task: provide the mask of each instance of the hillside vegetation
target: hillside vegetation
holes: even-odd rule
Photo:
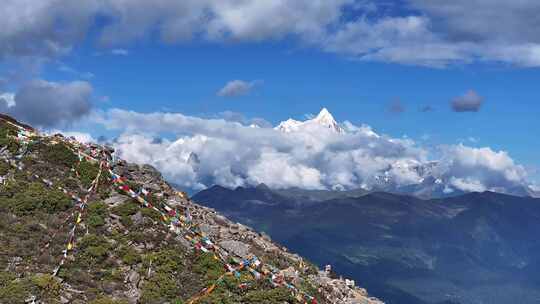
[[[0,303],[86,303],[97,304],[156,303],[379,303],[374,299],[368,299],[366,291],[330,277],[302,258],[289,252],[266,237],[245,226],[231,222],[211,209],[199,206],[188,199],[185,194],[170,187],[154,168],[112,160],[110,148],[94,145],[85,145],[61,136],[40,136],[31,129],[0,119]]]

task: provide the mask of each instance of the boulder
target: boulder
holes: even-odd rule
[[[235,223],[235,224],[230,225],[229,230],[230,233],[234,235],[235,235],[240,233],[240,230],[238,224]]]
[[[176,239],[175,240],[181,245],[187,249],[192,247],[192,244],[183,237],[182,236],[178,236],[174,238]]]
[[[201,231],[203,234],[212,238],[213,238],[219,234],[219,227],[208,225],[210,224],[202,223],[204,224],[200,224],[199,227]]]
[[[107,293],[112,293],[116,290],[122,287],[118,284],[118,283],[110,281],[106,281],[101,284],[102,289]]]
[[[248,257],[250,253],[250,249],[249,245],[246,244],[238,241],[232,240],[226,240],[220,242],[219,245],[227,251],[241,257],[242,258],[248,258]]]
[[[185,205],[185,202],[180,198],[176,196],[173,196],[173,197],[167,200],[166,201],[167,205],[168,205],[174,208],[177,208]]]
[[[156,192],[157,191],[161,191],[161,186],[155,183],[145,183],[144,185],[144,189],[145,188],[148,190]]]
[[[260,238],[255,238],[251,241],[258,247],[266,252],[275,252],[279,250],[279,248],[272,243]]]
[[[132,270],[128,273],[127,280],[131,285],[132,286],[136,287],[138,284],[140,280],[140,276],[138,272],[134,270]]]
[[[139,166],[136,164],[132,163],[128,163],[126,167],[129,172],[134,172],[139,170]]]
[[[127,300],[129,304],[137,304],[140,297],[140,291],[136,288],[130,288],[124,293]]]
[[[146,164],[142,166],[141,169],[145,175],[148,175],[156,179],[161,179],[161,174],[157,169],[150,165]]]
[[[144,219],[142,214],[139,210],[138,212],[131,216],[131,220],[132,220],[134,225],[139,226],[143,224],[144,223]]]
[[[114,207],[121,204],[127,200],[131,199],[130,198],[130,197],[123,195],[115,193],[115,194],[104,200],[105,203],[111,207]]]
[[[291,282],[297,285],[299,282],[300,276],[299,278],[299,273],[293,266],[289,267],[280,271],[280,275],[282,275],[286,280]]]
[[[228,227],[230,225],[230,221],[227,220],[224,216],[216,214],[213,219],[214,219],[214,222],[219,225],[222,226]]]

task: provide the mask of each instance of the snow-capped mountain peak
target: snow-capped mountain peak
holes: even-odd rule
[[[328,108],[322,108],[318,115],[314,118],[315,121],[322,122],[335,122],[335,121],[332,115],[327,109]]]
[[[324,107],[315,118],[304,121],[300,121],[289,118],[289,119],[280,123],[275,129],[287,133],[297,131],[303,127],[309,124],[316,124],[327,128],[338,133],[344,133],[344,131],[335,120],[331,113]]]
[[[335,120],[331,113],[325,108],[323,108],[320,112],[312,121],[316,122],[321,125],[333,130],[339,133],[343,133],[343,130],[338,124]]]

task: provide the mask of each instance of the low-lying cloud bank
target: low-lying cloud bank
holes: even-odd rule
[[[99,120],[105,127],[123,132],[113,143],[122,157],[132,162],[152,164],[163,172],[168,180],[185,188],[196,190],[216,184],[232,187],[255,185],[262,183],[275,188],[299,187],[309,189],[397,189],[401,187],[421,184],[429,180],[445,185],[445,191],[492,191],[512,193],[516,189],[532,189],[523,166],[516,164],[506,152],[493,150],[489,148],[476,148],[459,145],[439,147],[436,154],[441,155],[438,159],[430,159],[432,152],[410,139],[399,139],[377,134],[368,126],[356,126],[347,121],[341,124],[345,132],[337,133],[321,125],[309,124],[297,131],[286,133],[271,128],[249,126],[220,119],[204,119],[176,113],[140,113],[118,109],[112,109],[102,114]],[[164,133],[175,135],[173,141],[159,136]]]

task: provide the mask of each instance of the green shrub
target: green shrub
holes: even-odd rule
[[[15,153],[17,152],[19,148],[19,144],[16,142],[14,138],[10,137],[11,136],[17,136],[17,131],[13,130],[5,125],[1,127],[0,128],[0,147],[8,147],[8,149],[11,153]]]
[[[91,304],[126,304],[128,303],[127,300],[115,300],[109,297],[100,297],[88,303]]]
[[[79,256],[82,263],[88,266],[91,266],[99,264],[105,261],[108,256],[111,246],[105,237],[92,234],[90,234],[83,237],[79,243],[79,250],[80,248]]]
[[[150,267],[155,270],[154,274],[145,281],[142,292],[141,303],[160,303],[167,301],[174,303],[182,303],[178,297],[178,295],[181,291],[181,287],[177,280],[177,276],[183,269],[183,257],[182,253],[174,249],[164,249],[144,257],[144,269],[148,269]]]
[[[32,183],[28,184],[24,183],[14,183],[13,187],[16,192],[11,199],[9,204],[10,210],[18,215],[24,215],[31,214],[35,211],[41,208],[43,200],[46,194],[46,190],[42,184],[38,183]]]
[[[36,182],[29,183],[23,182],[15,182],[8,185],[3,189],[6,195],[11,196],[5,203],[7,204],[11,211],[18,215],[27,215],[32,214],[37,211],[44,211],[50,213],[67,210],[72,204],[70,198],[65,195],[62,191],[56,189],[52,190],[47,189],[42,183]]]
[[[295,303],[295,299],[291,293],[288,289],[284,287],[272,289],[266,290],[253,290],[248,292],[243,296],[242,301],[244,303],[273,304],[282,303]]]
[[[14,280],[7,282],[4,286],[0,288],[0,303],[19,304],[24,304],[26,299],[31,295],[32,291],[32,285],[26,280]]]
[[[70,284],[74,283],[90,287],[96,287],[96,282],[94,278],[90,273],[90,272],[80,267],[73,267],[67,265],[61,268],[60,269],[58,276],[64,280],[70,282]],[[77,262],[80,261],[80,257],[77,257]],[[83,264],[86,261],[82,261]]]
[[[142,259],[141,255],[134,249],[132,247],[126,246],[127,247],[123,247],[120,251],[120,255],[123,262],[129,265],[134,265],[139,263],[143,260]]]
[[[58,143],[56,144],[48,145],[44,145],[43,150],[44,157],[50,162],[55,164],[60,165],[66,166],[72,168],[79,158],[63,143]]]
[[[181,292],[180,288],[174,275],[170,273],[156,272],[144,282],[143,288],[142,292],[141,303],[159,303],[176,299],[178,294]]]
[[[0,126],[0,144],[2,144],[2,140],[5,140],[8,136],[8,129],[7,129],[5,124],[2,123]]]
[[[184,266],[183,262],[185,258],[182,250],[178,248],[174,248],[170,249],[163,249],[155,253],[150,254],[144,257],[144,266],[150,266],[150,262],[154,269],[158,272],[169,273],[173,274],[182,271]]]
[[[206,280],[209,282],[213,281],[220,277],[225,271],[223,266],[219,261],[215,259],[213,253],[204,253],[197,256],[195,263],[193,266],[194,271],[200,274],[205,275]]]
[[[0,288],[4,287],[16,278],[15,274],[13,273],[8,272],[0,271]]]
[[[130,227],[133,225],[133,220],[128,216],[125,215],[120,218],[120,222],[125,226],[129,228]]]
[[[132,222],[131,216],[137,213],[140,209],[139,205],[131,201],[127,201],[113,208],[112,209],[112,213],[121,216],[120,221],[123,225],[127,227],[131,227],[133,224],[133,220]]]
[[[105,220],[109,215],[109,211],[107,206],[104,202],[100,201],[98,201],[93,203],[89,204],[87,210],[88,214],[86,222],[89,227],[95,228],[103,226],[105,224]]]
[[[40,208],[43,198],[46,194],[46,190],[44,186],[40,183],[31,183],[21,192],[16,193],[12,199],[13,205],[13,211],[18,214],[23,214],[30,213],[36,209]]]
[[[94,228],[100,227],[104,225],[105,224],[105,220],[102,216],[96,215],[89,215],[87,218],[86,223],[89,227]]]
[[[128,239],[137,243],[143,243],[147,240],[152,238],[146,235],[146,234],[139,231],[130,231],[128,235]]]
[[[64,188],[72,190],[78,190],[79,188],[79,186],[78,179],[71,177],[65,177],[61,182]]]
[[[127,201],[117,206],[112,209],[112,213],[113,213],[120,216],[130,216],[136,214],[139,210],[140,209],[139,205],[131,201]]]
[[[199,304],[233,304],[240,303],[240,302],[237,295],[231,293],[227,290],[226,289],[221,287],[217,287],[211,294],[207,295],[201,299],[198,303]],[[282,304],[277,302],[276,302],[276,304]],[[244,303],[246,302],[241,302]]]
[[[46,212],[51,213],[68,210],[72,205],[72,200],[68,196],[58,189],[48,190],[43,200],[43,207]]]
[[[2,160],[0,160],[0,176],[4,176],[5,175],[9,172],[10,168],[10,165]]]
[[[86,188],[90,187],[90,186],[92,182],[97,176],[99,172],[99,165],[85,160],[83,160],[79,165],[77,168],[80,178],[80,180],[84,187]]]
[[[56,278],[51,275],[47,274],[39,274],[32,277],[32,283],[38,287],[42,292],[44,294],[49,298],[56,298],[60,295],[61,289],[61,284]]]
[[[142,215],[146,217],[150,218],[154,221],[160,221],[161,219],[161,214],[155,210],[150,208],[142,208],[141,211]]]

